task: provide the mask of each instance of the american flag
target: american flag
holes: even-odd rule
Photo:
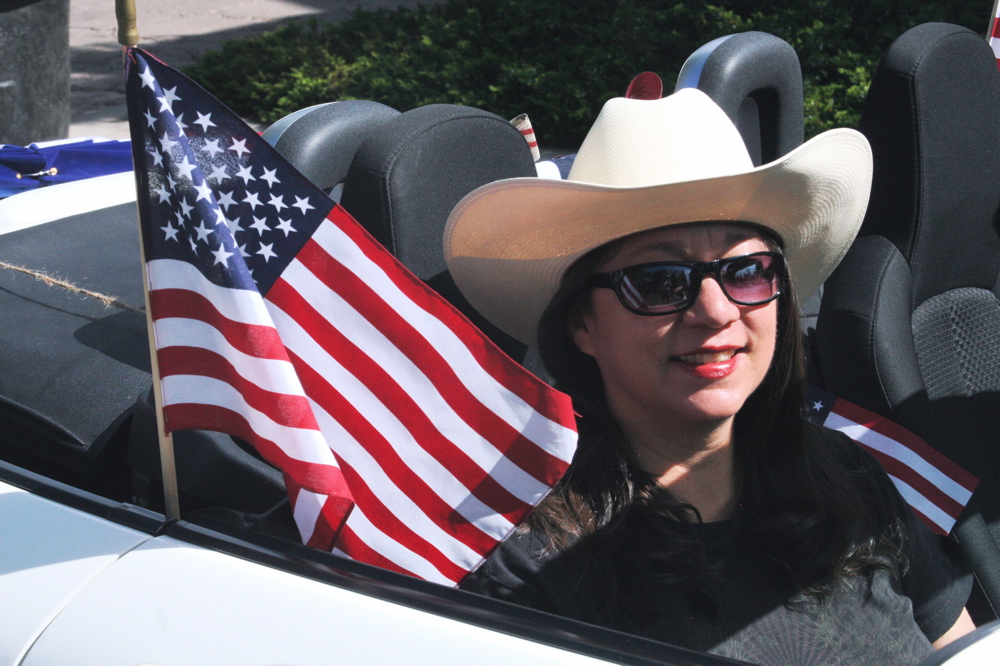
[[[1000,67],[1000,2],[994,1],[993,16],[990,24],[990,28],[988,40],[989,44],[993,50],[999,67]]]
[[[576,446],[575,420],[569,398],[544,384],[503,354],[451,306],[398,263],[339,206],[297,172],[238,117],[188,79],[137,48],[127,52],[127,93],[153,324],[161,375],[166,430],[212,429],[243,437],[283,473],[304,543],[435,582],[455,585],[508,535],[565,472]]]
[[[813,422],[847,434],[870,452],[886,470],[897,489],[921,520],[934,532],[944,535],[950,533],[958,517],[970,499],[978,483],[978,479],[940,453],[912,432],[889,420],[810,385],[807,396],[806,416]]]

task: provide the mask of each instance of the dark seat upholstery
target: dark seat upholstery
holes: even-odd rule
[[[925,24],[908,31],[893,43],[881,61],[868,94],[860,128],[871,142],[874,154],[874,177],[871,203],[859,237],[833,276],[827,281],[816,332],[816,381],[833,393],[904,425],[978,477],[981,483],[954,530],[993,609],[1000,608],[1000,340],[1000,239],[997,226],[1000,203],[1000,76],[992,51],[979,34],[949,24]],[[977,609],[981,619],[992,613],[985,603]]]
[[[341,203],[368,231],[418,277],[425,281],[466,315],[509,355],[519,362],[525,362],[528,348],[491,324],[470,306],[458,290],[446,268],[442,248],[443,230],[449,214],[461,198],[479,186],[504,178],[533,177],[536,173],[529,147],[520,132],[502,118],[491,113],[469,107],[449,105],[428,105],[404,113],[388,121],[359,148],[346,179]],[[541,366],[528,363],[537,373]]]

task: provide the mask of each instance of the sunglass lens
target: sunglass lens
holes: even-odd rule
[[[633,309],[643,312],[669,311],[685,307],[691,294],[691,282],[692,270],[686,267],[676,266],[643,266],[628,271],[622,276],[620,288],[623,297]]]
[[[745,257],[740,257],[722,265],[722,280],[726,291],[732,300],[738,303],[750,305],[764,302],[776,295],[780,286],[780,280],[778,262],[772,255],[753,255]]]

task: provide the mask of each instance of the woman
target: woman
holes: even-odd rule
[[[850,130],[828,131],[775,162],[755,169],[736,129],[720,109],[697,90],[684,90],[657,101],[618,99],[608,102],[581,148],[568,181],[515,179],[487,185],[466,197],[453,211],[444,241],[452,275],[471,303],[505,331],[538,348],[558,387],[571,395],[579,415],[580,447],[568,474],[521,528],[463,584],[467,589],[667,642],[760,663],[912,663],[973,627],[964,608],[971,582],[938,541],[912,514],[879,466],[846,437],[802,422],[803,355],[794,290],[808,295],[828,276],[851,244],[864,215],[871,179],[871,153],[863,136]]]

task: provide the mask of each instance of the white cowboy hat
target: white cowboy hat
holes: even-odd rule
[[[684,89],[659,100],[616,98],[606,103],[579,151],[567,181],[532,178],[505,179],[480,187],[461,200],[449,217],[444,236],[444,254],[454,280],[472,306],[507,333],[534,346],[538,323],[568,268],[588,251],[629,234],[671,225],[707,221],[753,222],[774,231],[781,239],[795,291],[804,299],[817,289],[839,263],[856,236],[867,206],[872,178],[872,151],[863,135],[847,128],[827,131],[774,162],[755,169],[737,129],[721,109],[698,89]]]

